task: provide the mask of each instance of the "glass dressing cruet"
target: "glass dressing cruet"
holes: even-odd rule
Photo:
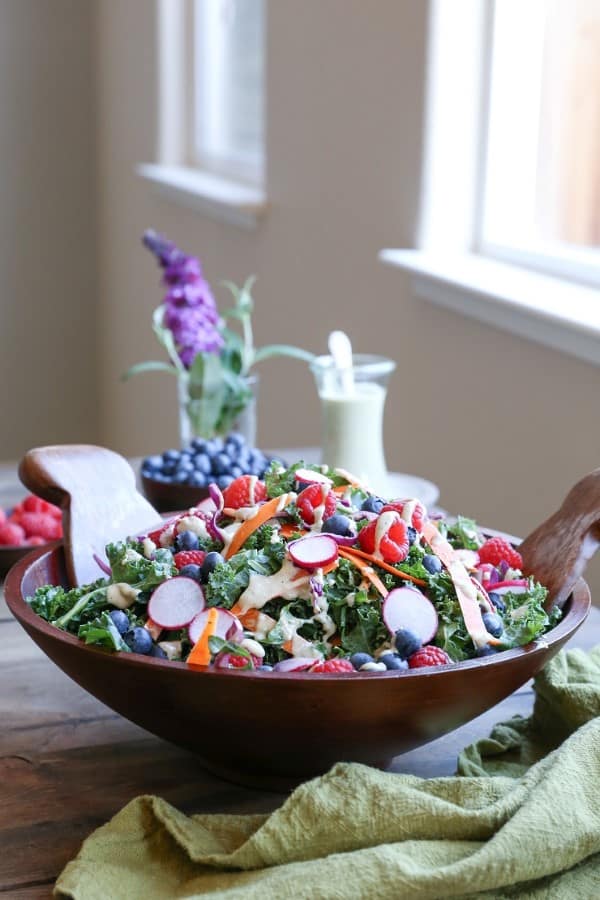
[[[353,354],[350,340],[343,332],[333,331],[329,339],[330,355],[317,357],[311,363],[321,404],[322,461],[332,467],[345,469],[362,481],[373,491],[384,496],[388,494],[388,477],[383,444],[383,416],[389,378],[396,366],[395,361],[382,356],[367,354]]]

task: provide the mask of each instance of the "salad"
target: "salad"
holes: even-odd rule
[[[261,481],[254,475],[240,475],[222,491],[215,483],[210,486],[210,500],[160,524],[155,530],[106,545],[105,575],[93,583],[70,590],[48,584],[26,599],[34,611],[48,622],[90,644],[113,651],[140,653],[204,668],[323,673],[405,671],[426,666],[450,665],[534,642],[560,619],[560,610],[544,611],[547,589],[522,573],[521,555],[502,537],[485,538],[471,519],[430,517],[419,499],[386,500],[370,492],[347,471],[299,462],[287,468],[275,461]]]

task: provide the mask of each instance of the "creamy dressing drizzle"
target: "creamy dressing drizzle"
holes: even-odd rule
[[[143,554],[147,559],[151,559],[152,555],[156,549],[156,544],[150,538],[146,537],[142,542],[142,550]]]
[[[189,515],[182,518],[177,524],[177,533],[188,531],[192,532],[202,539],[210,539],[210,536],[207,530],[206,523],[204,519],[194,515]]]
[[[417,499],[409,499],[404,501],[401,516],[407,525],[412,525],[412,520],[414,512],[419,502]]]
[[[374,551],[374,555],[381,558],[380,545],[382,540],[389,530],[399,519],[399,514],[394,510],[388,510],[388,511],[381,513],[377,520],[375,532]]]

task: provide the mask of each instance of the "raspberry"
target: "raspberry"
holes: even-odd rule
[[[46,539],[38,535],[34,535],[26,540],[26,544],[29,546],[39,546],[43,545],[47,543]]]
[[[7,517],[5,511],[0,506],[0,525],[5,523],[7,519]]]
[[[34,495],[30,494],[24,499],[20,505],[23,512],[40,513],[51,515],[55,517],[62,517],[62,512],[58,507]]]
[[[411,655],[408,661],[410,669],[424,667],[430,667],[451,664],[452,660],[444,650],[434,645],[429,645],[421,648]]]
[[[354,668],[352,664],[348,659],[340,658],[336,658],[318,662],[309,669],[308,671],[312,673],[334,674],[338,673],[355,672]]]
[[[25,531],[19,524],[9,522],[0,525],[0,546],[20,546],[24,544],[25,540]]]
[[[358,538],[361,549],[370,554],[379,554],[384,561],[390,563],[402,562],[407,557],[409,550],[408,526],[398,515],[396,519],[381,537],[378,548],[376,545],[377,530],[380,520],[376,519],[360,530]]]
[[[40,536],[44,538],[48,541],[61,539],[62,535],[62,523],[50,515],[43,513],[24,512],[21,517],[21,525],[25,532],[27,537]]]
[[[490,563],[495,566],[504,561],[513,569],[521,569],[523,565],[521,555],[514,549],[510,543],[503,538],[499,537],[494,537],[487,540],[479,550],[479,563]]]
[[[411,521],[406,523],[409,524],[419,532],[422,530],[424,521],[427,515],[425,508],[421,502],[417,501],[412,512]],[[394,500],[387,504],[382,508],[382,512],[393,509],[402,515],[405,505],[412,501],[405,499],[403,500]]]
[[[175,554],[173,558],[176,567],[179,570],[185,566],[191,564],[201,566],[206,555],[205,551],[197,550],[192,551],[181,551]]]
[[[258,503],[265,500],[267,496],[265,486],[263,482],[250,475],[242,475],[232,481],[223,491],[224,505],[226,508],[237,509],[242,507],[253,506]]]
[[[308,525],[314,524],[315,520],[315,510],[319,507],[323,506],[323,512],[321,516],[321,521],[324,521],[334,515],[337,507],[337,499],[335,494],[329,489],[328,485],[323,485],[315,483],[307,487],[298,495],[297,502],[297,507],[304,522]]]

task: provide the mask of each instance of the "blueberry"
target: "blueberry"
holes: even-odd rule
[[[233,432],[227,436],[227,443],[233,444],[238,450],[242,449],[246,446],[246,442],[244,437],[241,433]]]
[[[497,648],[493,647],[487,644],[482,647],[477,649],[476,654],[477,657],[482,657],[494,655],[498,652]]]
[[[151,649],[149,655],[156,658],[162,658],[166,659],[167,655],[164,650],[160,647],[158,645],[154,644]]]
[[[180,452],[174,449],[170,449],[163,452],[162,456],[163,462],[177,462],[180,457]]]
[[[231,461],[225,453],[220,452],[215,455],[212,464],[212,468],[216,475],[224,475],[229,473]]]
[[[417,532],[415,528],[411,526],[407,526],[407,533],[410,546],[415,543],[417,536]]]
[[[493,613],[488,612],[483,614],[482,619],[488,633],[497,638],[501,635],[504,629],[502,620],[499,616]]]
[[[375,662],[373,658],[370,654],[363,652],[357,652],[350,656],[350,661],[353,666],[357,671],[364,665]]]
[[[269,665],[265,664],[258,667],[259,672],[260,671],[273,671],[273,667]]]
[[[219,488],[224,489],[230,485],[234,480],[232,476],[227,474],[223,474],[218,476],[216,480]]]
[[[231,468],[230,473],[233,478],[235,478],[239,477],[244,474],[244,472],[241,466],[237,465],[233,465]]]
[[[133,652],[145,655],[150,653],[153,643],[151,635],[144,627],[137,626],[132,629],[127,631],[124,638],[126,644]]]
[[[190,475],[188,471],[179,469],[172,475],[172,481],[177,484],[181,484],[186,483]]]
[[[206,475],[201,472],[196,471],[190,474],[189,483],[194,486],[202,488],[207,486],[207,480]]]
[[[190,472],[194,470],[195,466],[192,458],[188,456],[189,457],[182,457],[177,466],[177,471],[183,471]]]
[[[191,448],[196,451],[201,451],[199,452],[205,451],[207,442],[201,438],[194,438],[191,442]]]
[[[163,464],[162,473],[165,477],[166,475],[169,479],[173,475],[176,469],[176,463],[171,461]]]
[[[304,481],[296,479],[296,490],[299,494],[300,493],[307,488],[311,486],[309,482]]]
[[[205,450],[207,454],[211,457],[221,451],[223,446],[223,441],[219,438],[214,438],[206,442],[205,446]]]
[[[351,521],[347,516],[340,514],[335,514],[326,519],[322,525],[322,531],[341,536],[350,536],[355,534],[355,530]]]
[[[208,577],[214,570],[217,566],[225,561],[223,556],[219,553],[215,551],[208,552],[204,559],[201,567],[200,580],[204,583],[208,582]]]
[[[143,460],[143,468],[147,468],[151,470],[161,470],[163,463],[163,459],[161,455],[154,455],[148,457]]]
[[[198,536],[192,531],[185,530],[178,533],[175,542],[175,547],[177,551],[196,550],[198,549]]]
[[[196,471],[202,473],[206,475],[210,473],[212,469],[211,461],[209,457],[204,453],[197,453],[194,458],[194,464]]]
[[[442,564],[438,557],[432,554],[425,554],[422,559],[422,563],[426,570],[431,574],[438,574],[442,569]]]
[[[496,609],[500,612],[505,612],[505,604],[500,595],[494,592],[488,592],[488,596],[490,600]]]
[[[408,670],[408,663],[406,659],[403,659],[398,655],[392,652],[388,652],[381,655],[378,661],[383,662],[388,670]]]
[[[403,659],[407,659],[422,646],[422,642],[420,638],[416,633],[409,629],[399,629],[395,634],[395,645],[398,655]]]
[[[130,624],[128,616],[122,610],[116,609],[110,612],[109,615],[118,631],[122,636],[128,631]]]
[[[374,495],[369,495],[363,502],[361,508],[364,511],[371,512],[379,514],[386,502],[381,498]]]
[[[196,564],[191,563],[184,566],[179,570],[178,575],[190,578],[200,583],[201,577],[201,566]]]

